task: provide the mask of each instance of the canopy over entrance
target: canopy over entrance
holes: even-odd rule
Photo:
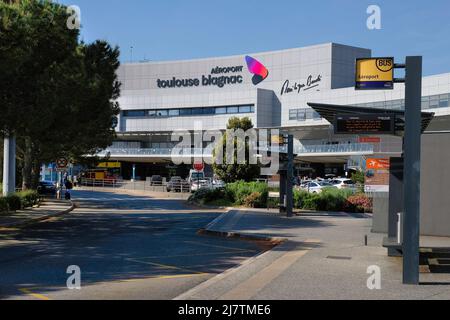
[[[396,131],[404,131],[405,123],[405,112],[401,110],[382,109],[376,108],[361,107],[345,105],[346,106],[340,105],[327,104],[315,103],[307,103],[312,108],[324,118],[332,124],[334,124],[337,116],[340,115],[361,115],[380,114],[395,115],[396,119],[395,126]],[[435,114],[428,112],[422,112],[422,133],[427,129]]]

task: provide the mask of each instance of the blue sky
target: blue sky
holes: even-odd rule
[[[126,62],[131,60],[130,47],[133,46],[133,60],[137,61],[146,59],[156,61],[220,56],[249,53],[299,47],[327,42],[335,42],[373,49],[373,56],[395,56],[400,63],[406,55],[424,55],[424,71],[425,75],[450,72],[450,0],[430,0],[426,1],[410,0],[369,1],[363,0],[280,0],[276,1],[236,0],[127,0],[60,0],[64,4],[80,6],[81,12],[82,34],[83,41],[89,42],[99,39],[104,39],[115,45],[119,45],[122,53],[121,60]],[[367,15],[366,10],[371,3],[380,6],[382,11],[382,29],[369,31],[366,26]]]

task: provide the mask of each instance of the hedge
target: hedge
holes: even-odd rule
[[[228,184],[224,189],[217,189],[213,190],[209,189],[200,189],[191,196],[188,201],[202,204],[215,203],[219,201],[223,203],[229,203],[229,205],[244,206],[255,208],[263,208],[267,206],[268,188],[265,183],[257,182],[248,182],[240,181],[238,182]]]
[[[339,212],[344,211],[352,213],[355,212],[372,212],[372,200],[364,194],[353,194],[353,190],[330,188],[324,188],[321,193],[309,193],[303,190],[294,189],[294,207],[298,209]],[[243,206],[253,208],[266,208],[268,203],[268,187],[265,183],[255,182],[248,183],[243,181],[229,184],[223,189],[217,190],[202,189],[193,194],[188,201],[204,204],[215,204],[218,202],[236,206]],[[270,199],[272,206],[279,204],[277,200]]]
[[[37,191],[23,191],[25,192],[20,192],[9,195],[5,197],[0,197],[0,213],[12,212],[26,208],[31,207],[39,203],[39,195]]]

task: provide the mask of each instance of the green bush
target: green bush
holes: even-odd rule
[[[6,200],[8,205],[8,210],[11,211],[16,211],[21,209],[22,207],[22,202],[20,196],[19,196],[16,194],[12,194],[5,197]]]
[[[345,206],[348,198],[352,195],[352,191],[350,190],[330,188],[324,188],[321,193],[317,193],[313,194],[302,190],[294,190],[294,207],[307,210],[324,211],[341,211],[345,210]]]
[[[223,189],[212,190],[206,189],[202,189],[193,194],[189,199],[189,201],[202,204],[210,204],[224,206],[243,206],[251,208],[266,208],[270,200],[269,206],[276,207],[279,201],[278,199],[268,199],[268,194],[269,188],[265,183],[257,182],[245,182],[241,181],[229,184]],[[363,194],[354,195],[352,190],[346,189],[324,188],[321,193],[309,193],[304,190],[299,190],[295,189],[293,194],[294,200],[294,208],[301,209],[319,211],[331,211],[338,212],[342,211],[353,212],[371,212],[372,203],[370,198]]]
[[[248,182],[241,181],[229,184],[228,184],[225,189],[227,193],[229,198],[232,200],[235,205],[244,205],[245,199],[253,193],[256,192],[260,193],[260,199],[257,203],[258,207],[266,207],[267,205],[268,191],[268,187],[266,183],[260,182]]]
[[[267,206],[268,188],[265,183],[257,182],[245,182],[242,181],[229,184],[223,189],[218,189],[214,190],[206,189],[200,189],[191,196],[188,201],[203,204],[217,204],[219,201],[222,205],[227,204],[241,206],[241,205],[257,208],[263,208]]]
[[[302,190],[294,189],[293,196],[294,207],[298,209],[304,208],[303,207],[304,201],[312,195],[307,192],[308,191]]]
[[[220,200],[224,203],[225,203],[230,200],[227,191],[223,189],[201,189],[197,191],[194,194],[189,197],[188,201],[202,204],[206,204],[214,202],[218,200]]]
[[[252,193],[244,199],[244,206],[250,208],[261,208],[266,206],[267,204],[267,199],[265,202],[264,200],[261,193],[257,192],[254,192]]]
[[[22,208],[26,208],[31,207],[39,203],[39,194],[38,192],[33,190],[28,190],[30,191],[25,191],[17,193],[21,200]]]
[[[8,203],[6,199],[7,198],[1,197],[0,198],[0,213],[7,213],[8,211]]]

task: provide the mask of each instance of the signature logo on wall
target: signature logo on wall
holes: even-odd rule
[[[269,73],[268,69],[261,63],[257,60],[249,56],[245,57],[247,63],[248,69],[250,73],[254,74],[252,81],[255,86],[259,84],[265,80],[268,77]]]
[[[293,84],[288,80],[285,81],[281,90],[281,95],[287,94],[295,92],[295,93],[300,94],[301,92],[310,90],[319,87],[320,84],[322,80],[322,76],[318,75],[317,77],[312,77],[314,76],[310,75],[305,82],[294,82]]]

